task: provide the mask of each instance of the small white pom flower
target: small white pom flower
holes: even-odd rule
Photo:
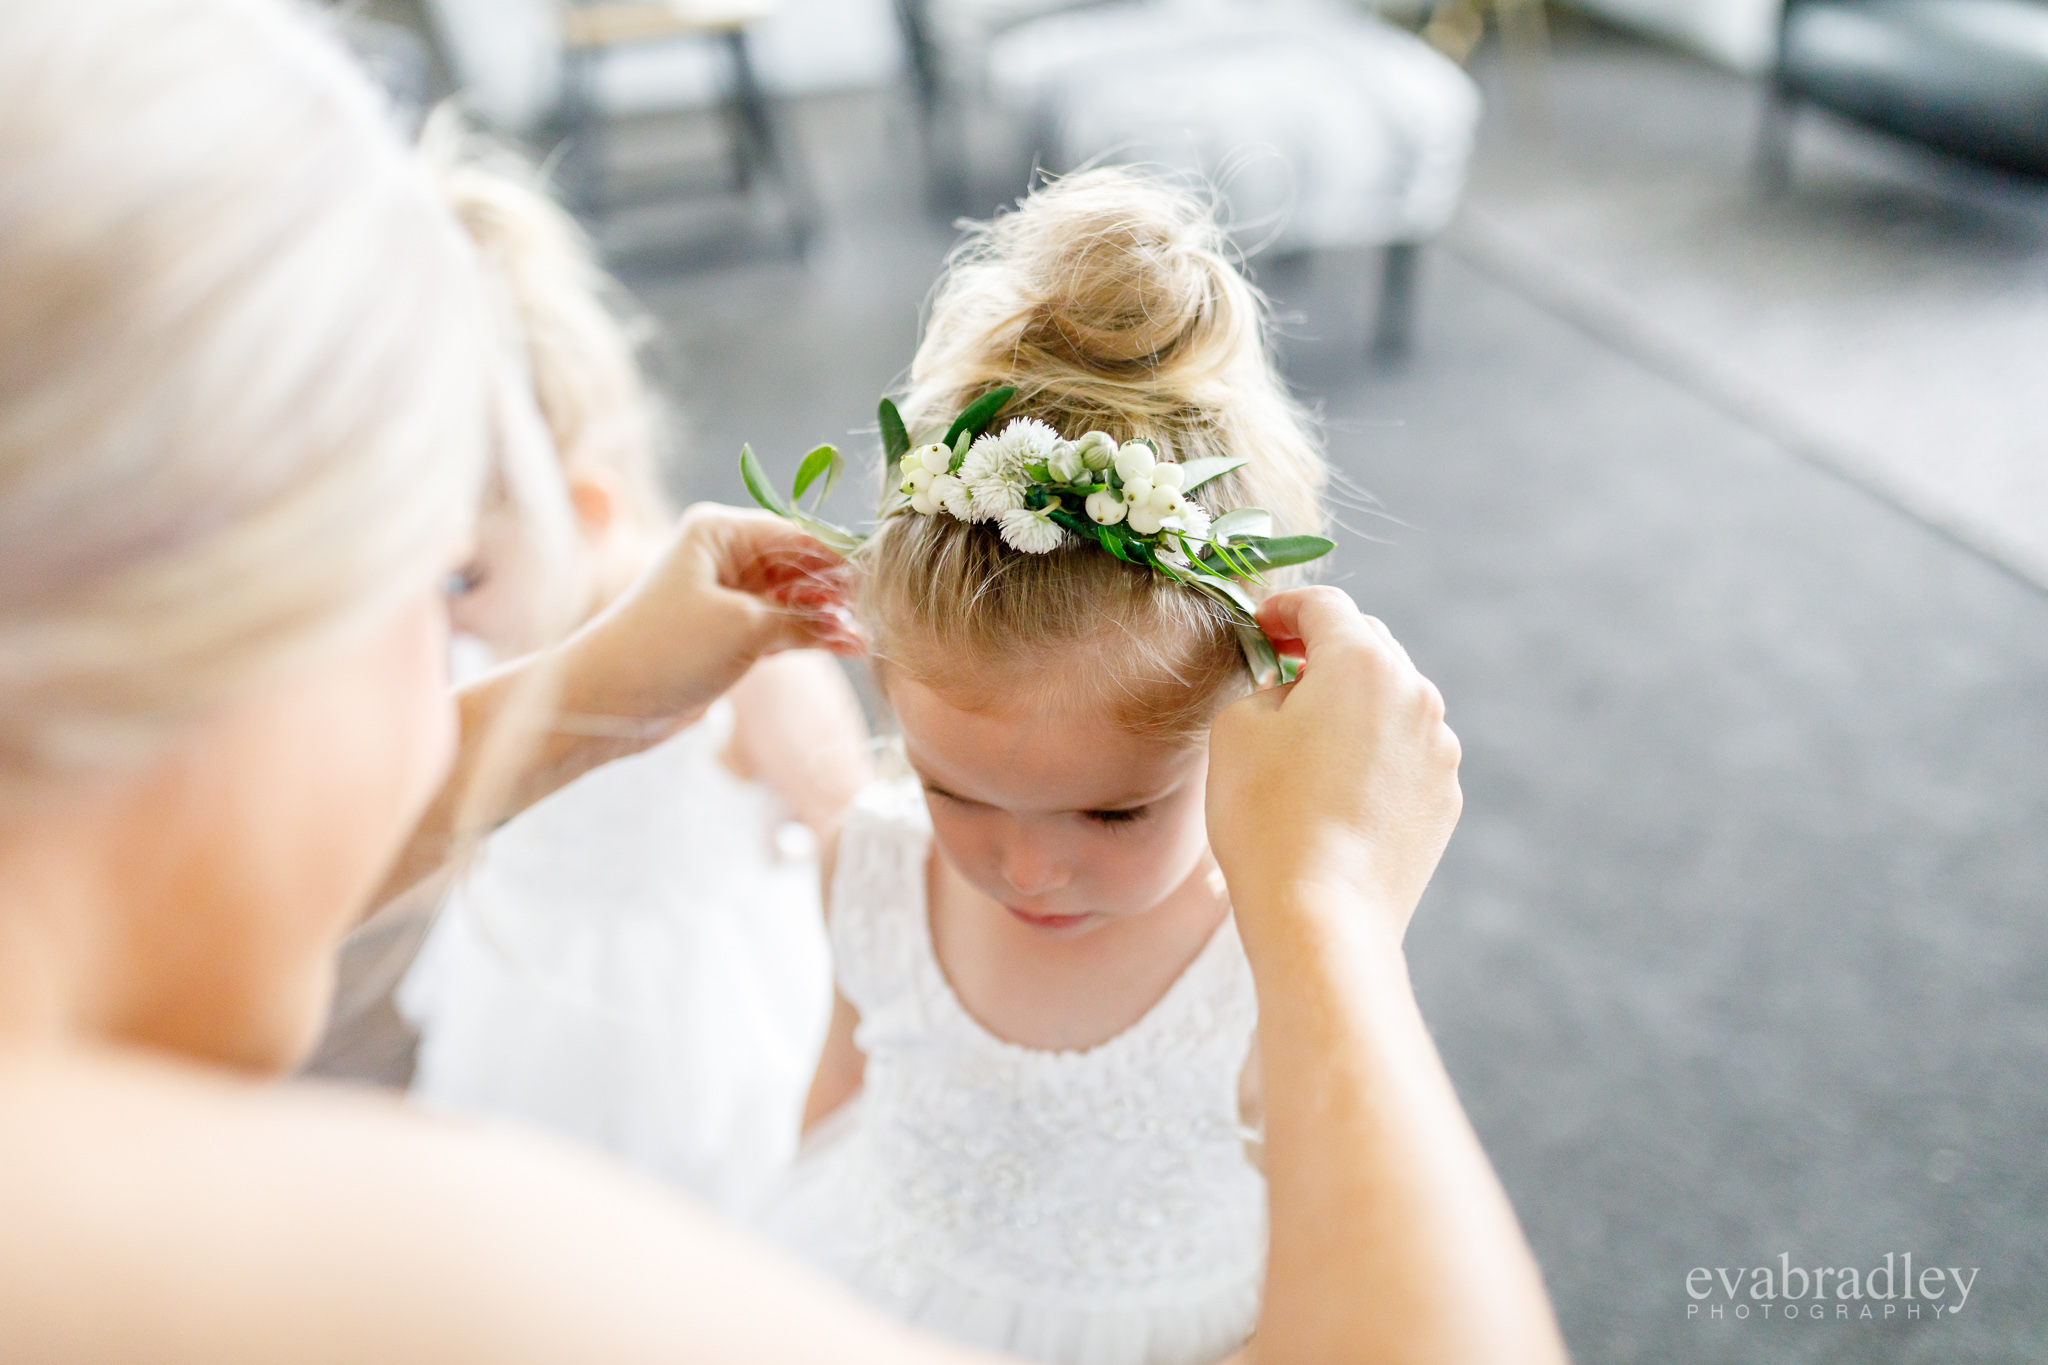
[[[1101,431],[1089,431],[1076,444],[1076,449],[1087,469],[1098,472],[1109,469],[1114,463],[1118,450],[1118,444],[1113,438]]]
[[[935,443],[918,448],[913,453],[919,460],[924,468],[934,475],[949,473],[951,468],[952,453],[945,445]]]
[[[1134,508],[1145,505],[1150,501],[1154,489],[1149,479],[1141,476],[1125,478],[1122,493],[1127,502]]]
[[[1161,530],[1164,523],[1164,515],[1148,503],[1141,505],[1133,505],[1128,512],[1128,523],[1133,531],[1141,535],[1151,535]]]
[[[939,506],[927,491],[920,491],[911,496],[909,504],[913,511],[921,515],[930,516],[935,514],[939,510]]]
[[[1072,482],[1083,472],[1084,466],[1076,447],[1071,444],[1063,443],[1052,455],[1047,462],[1048,470],[1053,480],[1059,482]]]
[[[1059,444],[1059,438],[1051,427],[1034,419],[1018,419],[1011,422],[999,433],[984,435],[972,444],[957,475],[967,484],[973,498],[972,507],[976,520],[986,520],[1022,508],[1026,483],[1025,464],[1046,460]]]
[[[1094,522],[1104,525],[1113,525],[1123,520],[1127,511],[1126,504],[1112,491],[1103,489],[1089,495],[1085,501],[1085,509]]]
[[[1060,547],[1066,541],[1066,531],[1050,520],[1046,512],[1020,508],[1004,513],[999,520],[1000,535],[1007,544],[1024,553],[1037,554],[1048,553]]]
[[[905,490],[914,496],[926,493],[930,487],[935,476],[926,468],[920,466],[909,473],[904,484]]]
[[[1157,462],[1156,454],[1150,445],[1137,441],[1124,443],[1118,451],[1114,463],[1117,472],[1127,484],[1136,479],[1149,479]]]
[[[1184,541],[1176,536],[1162,538],[1161,542],[1154,548],[1154,556],[1158,561],[1177,568],[1188,569],[1193,565]]]
[[[1209,539],[1213,521],[1205,508],[1189,499],[1183,498],[1175,514],[1184,533],[1195,540],[1204,541]]]
[[[950,474],[943,474],[935,477],[925,495],[955,518],[964,521],[974,521],[971,493],[966,484],[957,476]]]
[[[1151,478],[1155,487],[1172,489],[1177,492],[1183,487],[1185,479],[1185,469],[1177,464],[1161,461],[1152,469]]]

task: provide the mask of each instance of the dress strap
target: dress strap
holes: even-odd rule
[[[931,832],[923,796],[914,779],[873,782],[858,795],[840,832],[829,905],[830,933],[838,988],[864,1017],[872,1017],[885,1005],[915,991]]]

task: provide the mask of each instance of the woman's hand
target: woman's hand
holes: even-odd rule
[[[563,645],[563,714],[643,725],[658,736],[686,724],[734,684],[757,659],[780,650],[811,647],[849,655],[864,648],[849,609],[848,574],[844,561],[790,523],[771,515],[700,503],[687,511],[666,550],[625,594]]]
[[[1261,606],[1258,620],[1282,653],[1306,658],[1301,680],[1245,698],[1218,715],[1212,734],[1207,796],[1211,848],[1232,887],[1310,885],[1364,894],[1387,915],[1384,926],[1398,941],[1444,850],[1461,809],[1458,740],[1444,723],[1444,700],[1379,620],[1362,615],[1348,596],[1334,587],[1313,587],[1278,593]]]

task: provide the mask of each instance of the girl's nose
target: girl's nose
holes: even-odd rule
[[[1007,843],[1000,856],[1000,869],[1004,879],[1021,898],[1034,897],[1062,888],[1069,879],[1069,870],[1054,851],[1030,837],[1020,836]]]

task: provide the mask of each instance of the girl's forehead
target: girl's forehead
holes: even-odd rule
[[[907,755],[924,778],[956,796],[1018,812],[1111,809],[1150,802],[1174,789],[1201,762],[1201,747],[1133,735],[1115,723],[1105,709],[1076,705],[1072,692],[1051,681],[1001,692],[967,705],[900,673],[889,680],[888,692],[903,728]]]

